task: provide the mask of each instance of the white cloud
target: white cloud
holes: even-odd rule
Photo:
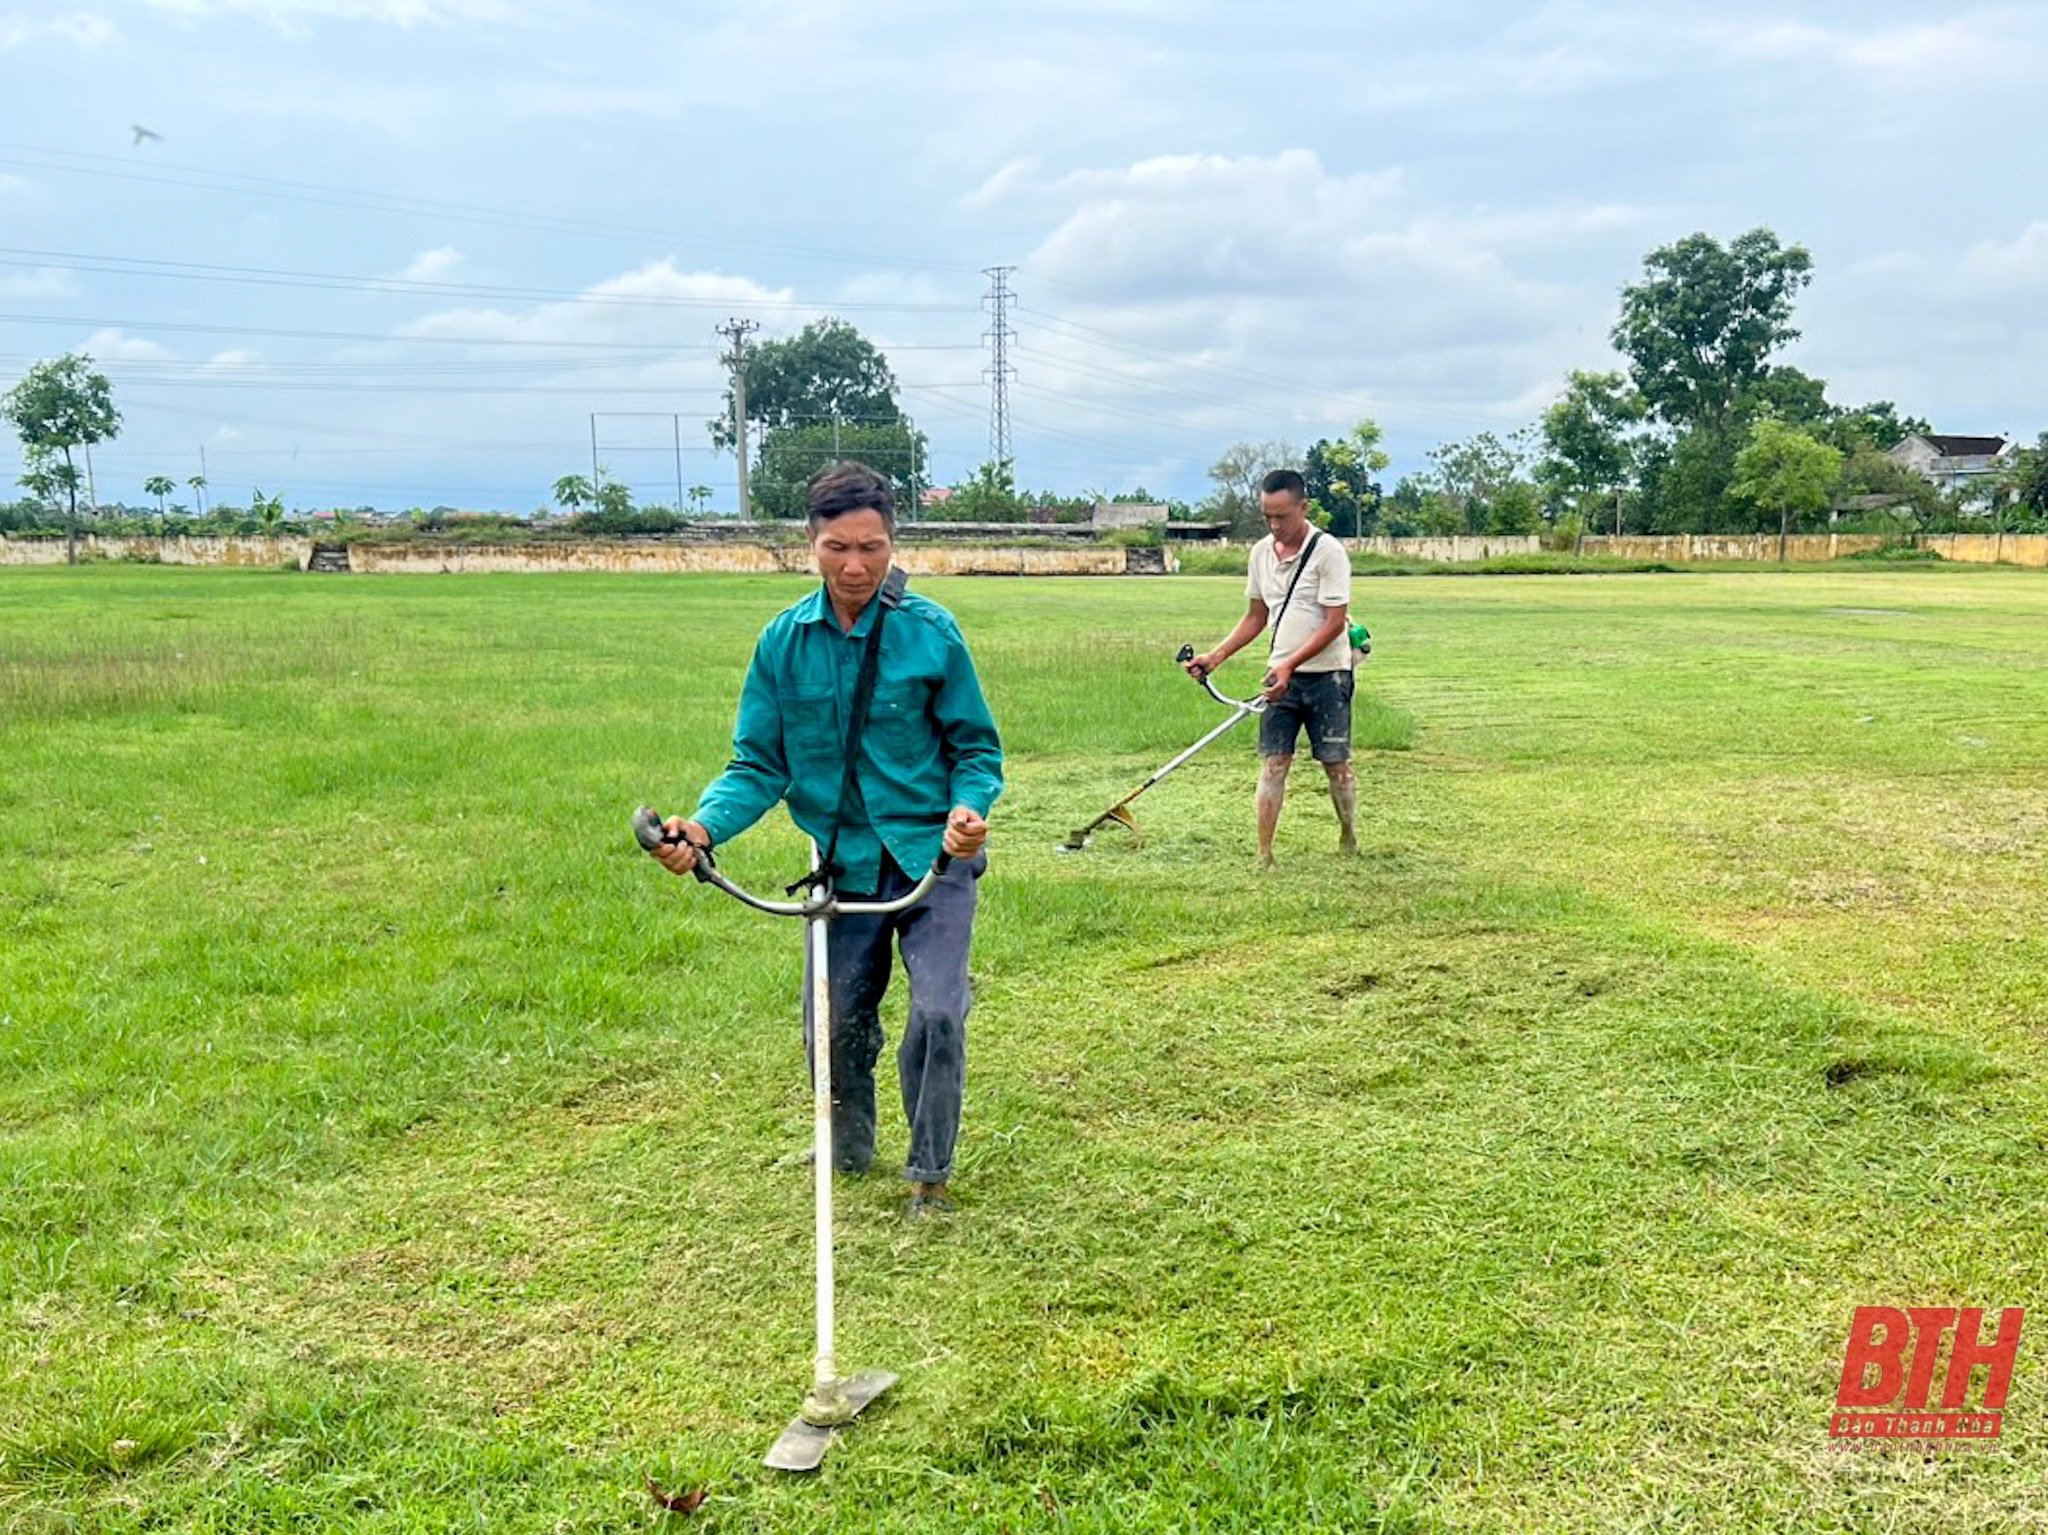
[[[78,349],[98,361],[168,361],[173,355],[159,344],[144,338],[131,336],[119,328],[103,328],[91,334]]]
[[[242,374],[261,368],[265,365],[260,354],[250,349],[232,348],[217,353],[199,366],[199,373]]]
[[[2037,358],[2048,351],[2048,221],[2034,221],[2008,238],[1977,241],[1959,249],[1898,250],[1854,264],[1833,284],[1817,284],[1804,308],[1801,364],[1828,378],[1836,399],[1891,398],[1948,432],[2013,431],[2029,437],[2042,426]]]
[[[24,272],[0,273],[0,299],[61,299],[77,297],[81,290],[75,275],[65,268],[40,267]]]
[[[1597,362],[1604,340],[1588,356],[1584,332],[1611,310],[1611,291],[1539,280],[1517,269],[1521,255],[1562,245],[1627,241],[1641,215],[1614,204],[1467,215],[1425,207],[1398,171],[1334,174],[1309,150],[1265,156],[1172,155],[1064,176],[1049,186],[1071,206],[1022,266],[1018,401],[1039,395],[1077,431],[1093,404],[1207,431],[1237,423],[1239,435],[1314,435],[1370,411],[1391,428],[1439,434],[1445,420],[1476,428],[1524,417],[1569,366]],[[1032,305],[1058,310],[1067,325],[1032,314]]]
[[[40,36],[63,37],[82,49],[95,49],[118,37],[118,28],[108,18],[89,13],[75,13],[41,20],[34,20],[12,14],[0,14],[0,51],[24,45]]]
[[[588,286],[581,301],[551,301],[520,310],[455,307],[404,324],[398,332],[404,336],[461,337],[497,342],[663,342],[671,340],[694,349],[710,347],[715,341],[713,327],[729,308],[732,312],[786,307],[797,300],[792,289],[766,287],[749,278],[682,269],[669,257]]]
[[[2024,30],[2013,25],[2026,17],[2014,10],[1978,11],[1936,21],[1859,28],[1823,26],[1797,20],[1716,22],[1698,29],[1701,38],[1737,59],[1812,65],[1826,69],[1845,69],[1881,75],[1909,76],[1929,85],[1978,79],[2012,66],[2016,45],[2025,43]]]
[[[413,282],[430,282],[444,279],[465,261],[463,253],[453,247],[443,246],[422,251],[401,271],[392,275],[398,280]]]

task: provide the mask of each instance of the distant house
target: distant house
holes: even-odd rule
[[[1890,458],[1917,473],[1943,491],[1967,494],[1975,487],[2008,467],[2019,445],[2005,436],[1972,436],[1913,433],[1887,451]]]
[[[936,486],[924,489],[919,494],[919,504],[921,509],[928,510],[941,506],[954,498],[956,492],[952,487]]]
[[[1110,529],[1153,526],[1165,523],[1168,519],[1168,506],[1164,503],[1140,502],[1108,502],[1098,501],[1092,509],[1091,522],[1097,529]]]

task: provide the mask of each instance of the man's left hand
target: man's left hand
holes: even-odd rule
[[[956,860],[970,859],[981,851],[988,837],[988,824],[985,818],[965,805],[957,806],[950,812],[943,841],[944,851]]]
[[[1267,674],[1261,696],[1268,702],[1278,702],[1288,690],[1293,674],[1293,668],[1283,663],[1272,668]]]

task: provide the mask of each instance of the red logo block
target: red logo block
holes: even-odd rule
[[[1982,1307],[1857,1307],[1852,1321],[1831,1435],[1840,1438],[1998,1438],[2015,1364],[2024,1309],[2008,1306],[2001,1313],[1995,1340],[1987,1344],[1981,1339]],[[1938,1411],[1928,1407],[1945,1339],[1950,1343]],[[1973,1378],[1980,1368],[1986,1376],[1979,1409],[1966,1410]]]

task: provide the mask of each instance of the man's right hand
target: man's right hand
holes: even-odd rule
[[[696,866],[700,851],[711,848],[712,840],[701,824],[675,816],[663,823],[664,845],[652,854],[671,873],[681,876],[690,874]]]
[[[1220,665],[1222,658],[1213,651],[1196,656],[1186,664],[1186,669],[1191,677],[1200,680],[1206,677]]]

